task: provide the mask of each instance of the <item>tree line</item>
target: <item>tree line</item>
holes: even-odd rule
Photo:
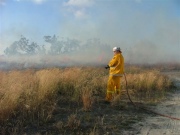
[[[72,52],[76,52],[82,50],[87,51],[91,48],[105,50],[109,50],[109,46],[101,43],[99,38],[88,39],[86,42],[83,43],[80,41],[76,39],[64,38],[59,39],[58,36],[54,35],[52,36],[44,36],[43,38],[46,43],[49,43],[45,45],[40,45],[35,42],[30,42],[25,36],[21,36],[19,40],[18,41],[14,41],[11,45],[4,50],[4,53],[9,56],[16,55],[30,55],[41,54],[39,55],[46,54],[55,55]],[[50,49],[47,49],[48,48]]]

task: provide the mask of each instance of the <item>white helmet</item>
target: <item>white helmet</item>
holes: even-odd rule
[[[121,51],[120,47],[115,47],[114,46],[113,51]]]

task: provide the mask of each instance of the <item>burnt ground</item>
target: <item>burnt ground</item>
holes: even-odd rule
[[[168,117],[164,117],[159,115],[151,116],[151,115],[142,121],[139,122],[133,125],[132,127],[136,129],[135,131],[126,131],[122,134],[133,135],[180,135],[180,72],[174,72],[170,71],[172,72],[165,72],[164,74],[168,75],[173,81],[175,83],[176,89],[172,92],[168,93],[166,100],[163,101],[156,106],[152,107],[151,106],[151,110],[167,116]]]
[[[41,135],[103,135],[101,134],[108,135],[122,135],[126,131],[133,131],[137,130],[132,125],[136,123],[145,119],[149,114],[143,110],[137,109],[126,99],[122,101],[121,99],[116,105],[106,104],[104,103],[103,99],[96,96],[96,100],[90,110],[86,111],[82,108],[82,104],[74,102],[67,102],[64,100],[59,100],[53,112],[53,114],[49,120],[43,123],[34,123],[23,125],[21,125],[17,118],[12,119],[9,124],[7,123],[5,127],[1,127],[1,134],[4,135]]]
[[[122,102],[117,105],[113,106],[109,104],[105,104],[101,99],[99,102],[94,103],[94,104],[90,111],[84,111],[84,110],[81,105],[79,105],[75,103],[69,103],[68,105],[65,103],[59,103],[57,108],[54,111],[53,116],[49,122],[45,125],[34,128],[30,127],[23,131],[24,132],[28,134],[34,134],[38,133],[42,134],[65,135],[88,135],[90,134],[95,135],[95,134],[99,135],[103,134],[108,135],[122,135],[123,131],[130,130],[134,131],[135,129],[131,126],[134,124],[138,122],[143,120],[148,114],[142,110],[134,108],[134,106],[132,106],[130,102],[125,102],[127,101]]]

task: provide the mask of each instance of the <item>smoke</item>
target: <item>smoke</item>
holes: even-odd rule
[[[135,42],[128,50],[126,56],[128,60],[129,63],[149,64],[164,63],[180,63],[180,52],[179,54],[180,46],[180,29],[178,20],[169,20],[166,18],[158,17],[158,21],[156,21],[156,25],[154,29],[153,35],[149,37],[146,37],[146,39]]]
[[[162,49],[155,44],[149,41],[142,41],[136,44],[131,48],[127,51],[126,56],[127,60],[126,58],[127,63],[138,64],[149,64],[166,63],[180,63],[178,55],[176,53],[174,54],[167,52],[169,51],[164,51],[167,49]]]
[[[95,54],[97,53],[95,53],[91,54],[91,57],[88,53],[88,55],[84,52],[82,53],[63,54],[57,55],[42,55],[24,56],[1,56],[0,59],[0,70],[4,70],[21,69],[35,68],[37,69],[55,67],[74,67],[91,66],[100,66],[103,68],[107,64],[106,60],[107,61],[109,60],[104,53]]]
[[[56,36],[55,35],[53,36],[45,36],[45,41],[47,42],[45,47],[39,45],[34,42],[30,42],[27,38],[22,36],[20,39],[16,41],[10,46],[5,50],[6,54],[6,55],[0,57],[0,69],[12,69],[37,68],[58,67],[79,66],[102,66],[106,65],[109,60],[110,56],[108,54],[111,49],[108,45],[101,43],[99,39],[90,39],[85,42],[81,42],[77,40],[68,38],[66,39],[60,39]]]
[[[57,3],[53,4],[53,10],[58,8],[56,16],[53,18],[59,18],[56,20],[52,20],[48,14],[45,15],[46,20],[41,21],[42,25],[48,21],[53,22],[58,21],[57,25],[50,25],[47,23],[46,27],[39,28],[39,27],[31,26],[25,23],[20,26],[15,23],[7,30],[3,33],[0,33],[1,35],[0,45],[2,50],[9,46],[21,36],[19,35],[27,35],[32,41],[45,46],[50,49],[50,44],[42,41],[42,37],[49,34],[51,37],[55,33],[61,38],[65,38],[76,39],[81,42],[78,52],[71,52],[59,54],[58,56],[48,54],[29,57],[24,57],[24,61],[20,55],[16,58],[10,57],[12,58],[5,59],[10,62],[17,61],[20,63],[26,63],[23,67],[30,67],[31,63],[37,63],[33,65],[52,65],[56,66],[89,65],[93,64],[96,65],[106,65],[113,56],[112,49],[115,46],[121,47],[126,63],[141,64],[150,64],[174,62],[175,63],[180,63],[180,52],[179,54],[180,46],[180,22],[179,15],[173,14],[171,10],[176,10],[171,7],[174,1],[170,2],[169,5],[163,6],[159,6],[163,3],[157,2],[157,3],[150,1],[138,0],[134,0],[134,3],[128,4],[131,2],[121,1],[110,1],[80,0],[69,0],[62,2],[62,5],[54,6]],[[101,43],[89,43],[91,46],[86,47],[86,41],[93,38],[100,39]],[[42,5],[46,3],[50,4],[50,1],[38,0],[31,0]],[[5,3],[5,0],[0,0],[0,3]],[[27,19],[31,14],[27,14]],[[19,2],[24,0],[18,0]]]
[[[133,7],[125,5],[115,5],[109,2],[108,6],[101,2],[99,5],[98,14],[96,14],[96,19],[97,17],[98,22],[92,22],[91,19],[88,19],[79,25],[77,27],[77,23],[68,22],[60,28],[63,35],[68,35],[80,39],[87,39],[87,37],[97,37],[106,43],[110,45],[111,49],[114,46],[120,46],[125,56],[126,62],[130,63],[147,64],[164,63],[173,62],[180,63],[180,52],[179,54],[180,46],[180,22],[179,18],[172,15],[169,12],[170,9],[166,10],[160,7],[154,10],[153,10],[151,14],[146,14],[146,12],[142,12],[138,9],[134,10]],[[109,10],[107,9],[112,6],[114,6],[114,10]],[[143,4],[143,1],[135,1],[139,4]],[[112,52],[109,50],[109,54]],[[152,3],[148,3],[151,5]],[[73,20],[78,21],[79,20]]]

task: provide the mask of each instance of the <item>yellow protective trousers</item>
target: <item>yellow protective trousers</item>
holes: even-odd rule
[[[120,84],[121,76],[112,76],[110,75],[108,80],[107,89],[106,97],[106,101],[111,101],[113,98],[116,93],[116,95],[120,94]]]

